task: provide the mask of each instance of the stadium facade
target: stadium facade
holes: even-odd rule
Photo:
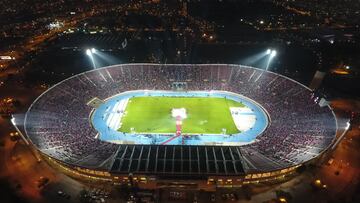
[[[330,106],[320,107],[312,91],[300,83],[279,74],[247,66],[222,64],[205,64],[201,65],[185,64],[172,65],[148,64],[121,64],[93,70],[76,75],[51,87],[36,99],[27,111],[24,122],[24,131],[27,139],[41,156],[51,164],[69,174],[79,177],[116,183],[135,182],[143,186],[166,185],[190,185],[198,188],[233,187],[251,183],[278,180],[290,175],[300,166],[315,160],[331,146],[335,139],[337,127],[336,118]],[[255,141],[245,145],[163,145],[123,143],[119,144],[99,140],[99,133],[92,125],[91,114],[104,100],[120,93],[135,90],[158,90],[179,92],[188,91],[224,91],[242,95],[256,102],[264,108],[269,116],[269,123],[266,129],[256,136]]]

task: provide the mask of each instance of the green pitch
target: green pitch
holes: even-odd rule
[[[122,125],[119,131],[124,132],[131,132],[131,128],[133,128],[133,132],[144,133],[175,133],[176,129],[175,119],[171,115],[171,110],[174,108],[186,108],[187,118],[183,120],[182,131],[183,133],[210,134],[219,134],[223,132],[222,129],[226,129],[226,134],[238,133],[239,131],[236,127],[230,112],[230,107],[245,107],[242,103],[237,102],[223,98],[185,97],[135,97],[130,99],[125,110],[125,115],[121,118]]]

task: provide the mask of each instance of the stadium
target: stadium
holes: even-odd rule
[[[27,138],[42,157],[65,171],[81,177],[120,183],[128,181],[135,181],[143,185],[160,184],[187,184],[180,179],[188,177],[187,183],[210,186],[233,186],[279,179],[291,174],[299,167],[314,160],[324,153],[334,143],[337,127],[336,117],[329,105],[319,105],[319,100],[310,89],[292,79],[269,71],[241,65],[217,64],[204,64],[200,65],[188,64],[122,64],[96,69],[73,76],[51,87],[36,99],[28,109],[24,122],[24,130]]]

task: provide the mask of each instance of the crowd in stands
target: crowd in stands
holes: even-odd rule
[[[90,115],[92,108],[86,103],[95,97],[103,99],[125,91],[141,89],[156,90],[171,90],[173,82],[186,82],[188,90],[222,90],[241,94],[259,103],[269,114],[269,126],[253,143],[239,147],[249,170],[259,171],[268,170],[274,170],[302,163],[314,157],[328,147],[333,141],[336,131],[335,119],[329,107],[321,107],[315,103],[310,90],[298,83],[280,75],[254,68],[236,65],[167,65],[134,64],[130,65],[118,65],[83,73],[68,79],[54,86],[38,98],[30,108],[26,116],[25,127],[27,135],[40,151],[66,163],[87,167],[108,169],[109,166],[106,161],[111,161],[111,157],[117,152],[118,145],[102,141],[96,138],[98,132],[91,126]]]

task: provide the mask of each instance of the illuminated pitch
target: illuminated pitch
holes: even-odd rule
[[[226,133],[231,134],[238,133],[240,132],[234,122],[230,109],[232,107],[244,107],[243,104],[235,101],[223,98],[193,97],[135,97],[130,99],[125,109],[125,113],[121,120],[121,125],[120,132],[155,133],[175,133],[176,130],[175,125],[176,117],[179,116],[182,118],[182,132],[192,134],[222,134],[224,129],[226,129]]]
[[[252,100],[243,96],[229,92],[215,91],[190,91],[186,92],[172,91],[136,90],[138,91],[130,91],[115,95],[107,99],[91,114],[92,120],[92,124],[99,133],[98,138],[105,141],[120,144],[139,144],[200,145],[241,145],[253,142],[258,135],[262,133],[268,124],[267,114],[262,107]]]

